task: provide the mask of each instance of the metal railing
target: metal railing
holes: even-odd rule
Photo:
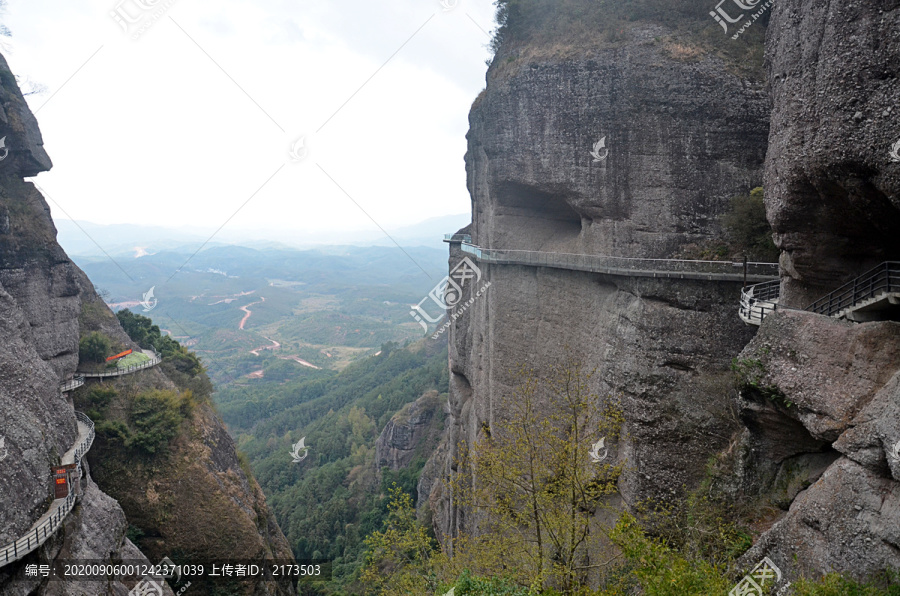
[[[461,234],[456,233],[452,234],[445,234],[443,242],[456,242],[467,243],[471,244],[472,239],[470,234]]]
[[[739,316],[745,323],[759,325],[766,316],[778,309],[778,301],[780,297],[781,282],[779,279],[749,286],[742,289],[739,311]]]
[[[635,258],[537,251],[482,248],[464,241],[461,246],[463,251],[474,256],[481,261],[503,264],[519,264],[568,269],[615,275],[662,278],[693,279],[715,281],[768,281],[778,276],[778,263],[741,262]]]
[[[42,522],[29,530],[26,535],[0,548],[0,567],[21,559],[38,548],[59,528],[67,515],[71,512],[77,500],[77,496],[74,491],[70,491],[67,497],[57,504],[57,508]],[[93,422],[84,414],[80,412],[75,412],[76,419],[88,427],[88,432],[84,439],[75,447],[74,457],[78,478],[81,474],[81,458],[90,449],[95,435]]]
[[[900,262],[887,261],[881,264],[807,306],[805,310],[825,315],[832,316],[863,301],[884,294],[900,292]]]
[[[85,377],[80,375],[60,385],[60,392],[65,393],[74,390],[84,385],[85,381]]]
[[[81,376],[89,378],[103,378],[119,376],[130,374],[135,372],[141,370],[155,366],[161,362],[162,358],[158,353],[154,352],[154,356],[151,357],[150,360],[138,364],[123,368],[117,368],[115,371],[95,373],[78,371]]]

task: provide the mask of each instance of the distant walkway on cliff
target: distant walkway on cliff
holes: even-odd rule
[[[778,276],[778,263],[685,260],[681,259],[654,259],[522,250],[483,248],[471,243],[470,235],[452,234],[445,236],[445,242],[458,243],[462,251],[473,256],[480,261],[490,263],[546,267],[622,276],[656,278],[700,280],[704,281],[755,282],[769,281]]]
[[[150,359],[144,362],[110,371],[98,372],[77,372],[81,377],[92,378],[104,378],[121,376],[131,374],[138,371],[158,365],[162,361],[162,357],[153,350],[142,350],[142,353],[148,356]]]
[[[85,414],[75,411],[78,430],[78,435],[72,448],[61,458],[61,466],[75,466],[74,478],[76,483],[76,488],[69,489],[67,497],[53,500],[45,514],[40,518],[18,539],[0,548],[0,567],[21,559],[38,548],[42,544],[61,526],[65,518],[73,509],[80,492],[81,462],[84,455],[91,447],[94,437],[94,424]]]
[[[882,320],[885,311],[896,309],[900,304],[900,262],[887,261],[848,282],[839,288],[817,300],[802,310],[857,322]],[[759,326],[768,314],[777,310],[788,308],[779,304],[780,294],[780,281],[776,280],[747,287],[742,290],[739,314],[744,323]]]

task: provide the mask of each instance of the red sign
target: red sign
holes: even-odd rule
[[[69,492],[67,468],[58,468],[54,470],[55,482],[55,498],[58,499],[67,497]]]
[[[115,360],[128,355],[132,353],[133,352],[132,348],[127,350],[106,359],[107,362],[113,360]]]

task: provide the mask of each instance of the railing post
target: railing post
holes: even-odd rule
[[[743,287],[747,288],[746,287],[747,285],[748,263],[747,256],[745,253],[743,256]]]

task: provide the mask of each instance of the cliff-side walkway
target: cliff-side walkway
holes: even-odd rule
[[[53,500],[46,513],[33,524],[31,528],[18,539],[0,548],[0,567],[18,560],[35,550],[55,533],[74,506],[78,495],[71,489],[67,497]],[[94,438],[94,423],[84,414],[80,412],[75,412],[78,428],[78,435],[72,448],[62,456],[61,465],[76,464],[76,477],[81,478],[81,459],[90,448]]]
[[[469,235],[447,235],[444,240],[451,243],[459,243],[462,251],[473,256],[479,261],[491,263],[547,267],[623,276],[717,281],[754,282],[769,281],[778,276],[778,263],[769,263],[689,260],[681,259],[653,259],[521,250],[483,248],[471,243]]]
[[[162,361],[162,357],[154,351],[150,350],[141,350],[144,354],[150,357],[150,359],[142,363],[123,368],[118,368],[113,371],[92,373],[94,372],[78,372],[79,375],[88,378],[104,378],[121,376],[129,374],[158,365]]]
[[[857,322],[880,320],[884,311],[900,307],[900,262],[887,261],[866,272],[812,303],[802,310]],[[742,291],[739,314],[743,322],[759,326],[767,314],[786,307],[779,305],[780,291],[780,280],[745,287]]]

